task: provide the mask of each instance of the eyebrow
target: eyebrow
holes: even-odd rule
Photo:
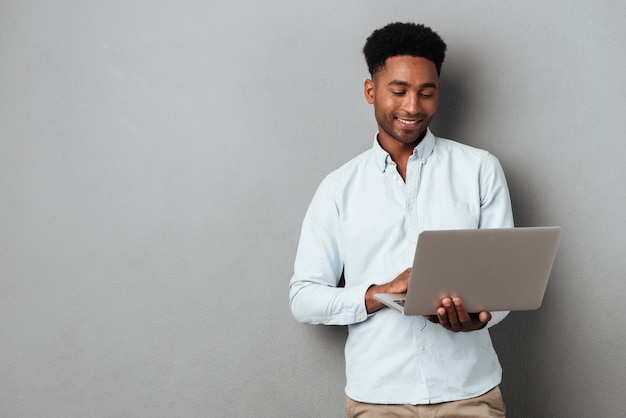
[[[400,80],[393,80],[387,85],[392,86],[400,86],[409,87],[410,85],[408,82]],[[420,88],[437,88],[437,84],[435,83],[425,83],[421,85],[420,84]]]

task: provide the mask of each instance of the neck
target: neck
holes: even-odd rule
[[[405,143],[392,139],[385,141],[383,137],[381,140],[381,136],[379,133],[378,140],[380,145],[390,156],[395,163],[397,167],[398,172],[405,181],[406,179],[406,170],[409,158],[412,156],[415,148],[421,141],[421,139],[411,143]]]

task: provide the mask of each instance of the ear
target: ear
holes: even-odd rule
[[[375,86],[373,81],[370,79],[366,79],[364,85],[364,94],[366,99],[369,104],[373,104],[374,102],[374,90]]]

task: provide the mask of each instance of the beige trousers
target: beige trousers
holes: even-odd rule
[[[504,418],[506,412],[505,407],[499,386],[497,386],[483,395],[469,399],[451,402],[437,404],[415,405],[387,405],[360,403],[346,396],[346,412],[348,418],[382,418],[386,417],[401,418],[441,418],[445,417],[464,418]]]

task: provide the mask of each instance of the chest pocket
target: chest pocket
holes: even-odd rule
[[[418,221],[420,225],[420,230],[434,230],[457,229],[474,229],[478,227],[479,219],[479,209],[474,205],[463,202],[450,202],[446,204],[437,203],[435,206],[431,206],[424,208],[418,212]]]

